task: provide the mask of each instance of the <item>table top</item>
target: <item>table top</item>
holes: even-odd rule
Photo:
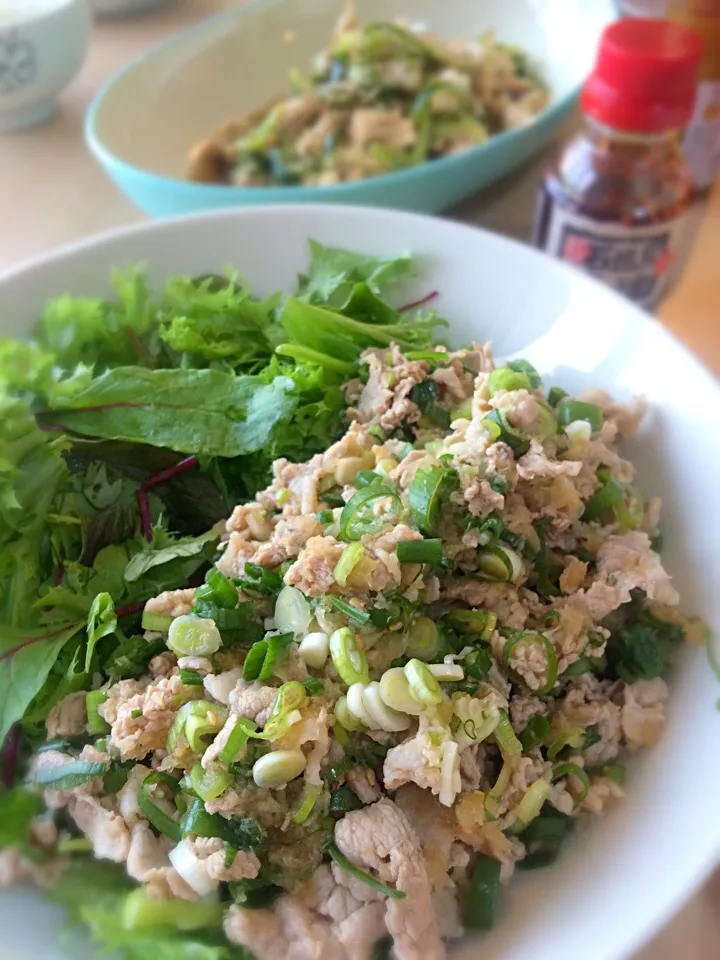
[[[142,219],[142,215],[115,188],[84,146],[82,131],[84,115],[92,96],[114,71],[158,41],[208,15],[235,5],[231,0],[177,0],[154,12],[125,19],[104,20],[95,24],[91,47],[82,71],[62,96],[59,112],[49,124],[0,136],[0,209],[5,215],[6,230],[0,231],[0,273],[35,255],[84,236]],[[694,237],[681,279],[658,311],[659,319],[691,347],[713,371],[720,373],[720,254],[720,180],[711,194],[697,203],[692,213]],[[634,960],[706,960],[715,955],[720,937],[720,873]],[[501,182],[449,214],[523,240],[528,238],[538,174],[544,158],[540,156]]]

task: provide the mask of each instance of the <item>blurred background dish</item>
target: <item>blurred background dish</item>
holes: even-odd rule
[[[0,5],[0,133],[41,122],[49,118],[55,110],[57,97],[79,70],[84,60],[89,40],[91,15],[88,0],[4,0]]]
[[[269,3],[250,3],[208,20],[159,46],[117,74],[95,98],[87,116],[86,135],[91,149],[123,192],[144,211],[156,217],[228,205],[307,201],[363,203],[434,212],[442,210],[502,176],[538,150],[571,111],[602,28],[615,15],[612,0],[508,0],[500,5],[487,0],[451,0],[440,7],[432,0],[397,0],[390,6],[382,0],[360,0],[357,6],[362,22],[401,17],[447,36],[474,37],[493,27],[498,39],[522,47],[539,66],[550,86],[550,103],[535,120],[450,157],[367,180],[322,187],[231,187],[186,182],[187,155],[192,145],[226,121],[257,108],[286,89],[289,69],[304,68],[323,45],[343,5],[335,0],[275,0]]]

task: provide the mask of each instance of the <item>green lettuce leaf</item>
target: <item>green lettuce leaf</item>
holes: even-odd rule
[[[338,304],[346,300],[353,285],[365,281],[374,293],[379,294],[395,282],[412,276],[414,272],[412,260],[408,253],[392,258],[380,258],[357,253],[340,248],[328,247],[310,239],[310,263],[307,274],[300,277],[297,295],[313,303]]]
[[[177,452],[206,456],[233,457],[259,450],[266,443],[275,424],[293,411],[295,403],[290,393],[292,381],[280,376],[268,385],[254,377],[240,376],[209,369],[150,370],[142,367],[120,367],[103,373],[61,406],[42,413],[42,422],[59,424],[78,433],[109,439],[167,447]]]
[[[41,797],[37,794],[20,787],[0,793],[0,850],[15,846],[22,847],[27,843],[30,824],[33,818],[40,814],[45,807]]]
[[[87,639],[85,662],[85,673],[89,673],[91,668],[92,660],[96,645],[103,638],[114,633],[117,628],[117,619],[113,599],[109,593],[103,592],[96,595],[91,606],[86,627]]]
[[[175,540],[168,545],[157,549],[144,550],[135,554],[129,562],[124,573],[125,580],[130,583],[138,581],[154,567],[163,566],[174,561],[190,558],[194,561],[209,559],[213,554],[218,541],[222,532],[220,528],[215,528],[198,537]]]
[[[393,342],[408,350],[426,349],[432,346],[434,328],[447,323],[432,313],[425,319],[407,320],[377,297],[367,284],[361,283],[350,288],[347,299],[337,309],[327,309],[291,296],[286,302],[281,319],[291,342],[279,348],[279,352],[297,359],[309,359],[349,376],[353,374],[362,351],[370,347],[387,347]]]
[[[13,723],[21,719],[29,705],[39,693],[65,645],[85,626],[84,621],[76,621],[61,627],[42,630],[24,630],[20,628],[3,627],[0,631],[0,743],[4,739]]]

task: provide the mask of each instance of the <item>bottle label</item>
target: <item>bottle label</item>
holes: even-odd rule
[[[687,159],[693,174],[696,186],[703,188],[710,186],[720,172],[720,81],[702,81],[698,87],[693,115],[686,130],[683,144]]]
[[[644,226],[631,226],[615,221],[598,221],[567,210],[557,204],[544,186],[540,194],[534,239],[535,245],[551,255],[581,269],[617,290],[646,309],[652,308],[667,289],[679,254],[685,219],[684,215],[663,223]]]

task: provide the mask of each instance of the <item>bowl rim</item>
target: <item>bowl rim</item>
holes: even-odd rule
[[[631,323],[651,330],[694,365],[698,373],[712,382],[716,390],[720,390],[718,379],[693,352],[655,318],[603,284],[575,268],[517,240],[474,225],[414,212],[394,210],[377,206],[301,203],[202,210],[172,218],[142,220],[93,234],[52,249],[0,273],[0,298],[5,284],[32,276],[33,272],[104,246],[139,235],[164,233],[177,227],[192,229],[193,225],[234,219],[240,222],[256,217],[275,218],[281,222],[289,218],[303,219],[309,216],[347,217],[370,221],[380,216],[419,224],[433,221],[437,230],[447,230],[463,235],[478,232],[492,238],[499,249],[522,251],[524,255],[542,258],[548,271],[580,283],[590,293],[594,290],[603,293],[610,303],[615,302],[628,316]],[[699,888],[717,866],[720,855],[720,827],[717,822],[708,832],[708,843],[701,849],[696,849],[681,873],[681,877],[666,896],[645,906],[639,920],[624,932],[621,950],[611,955],[613,960],[620,960],[639,948],[663,928]],[[698,658],[706,655],[696,647],[691,653]]]
[[[319,185],[277,185],[258,187],[201,183],[158,173],[125,160],[105,144],[97,129],[99,117],[108,94],[132,71],[161,52],[225,20],[241,20],[252,9],[282,3],[286,0],[246,0],[241,6],[218,12],[162,40],[114,72],[95,94],[87,110],[83,126],[86,143],[98,161],[120,178],[142,182],[147,189],[172,189],[196,198],[260,198],[263,192],[270,192],[282,202],[298,195],[303,190],[307,195],[328,196],[330,202],[342,203],[344,198],[355,194],[360,187],[370,184],[380,189],[386,186],[409,184],[422,177],[429,168],[451,177],[455,170],[493,149],[501,149],[505,143],[533,128],[554,129],[577,104],[583,81],[576,82],[563,96],[553,100],[528,124],[492,135],[487,140],[459,152],[399,170],[358,181]]]

